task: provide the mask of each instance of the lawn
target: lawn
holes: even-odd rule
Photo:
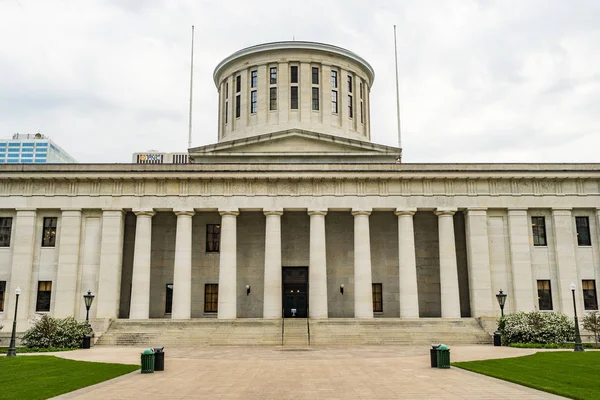
[[[532,355],[514,358],[452,363],[453,366],[512,382],[551,393],[575,399],[600,399],[600,352],[596,351],[577,353],[570,351],[559,351],[555,352],[540,352]]]
[[[0,399],[45,399],[79,389],[84,387],[102,382],[139,369],[139,366],[131,365],[87,362],[64,359],[53,356],[18,356],[13,358],[0,357]]]

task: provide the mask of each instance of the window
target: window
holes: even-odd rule
[[[383,312],[382,301],[382,284],[380,283],[373,283],[372,286],[373,309],[374,312]]]
[[[257,92],[258,91],[255,90],[251,91],[251,101],[250,112],[253,114],[257,112]]]
[[[338,104],[337,95],[337,91],[333,90],[332,93],[332,113],[338,113]]]
[[[363,110],[363,103],[361,100],[360,105],[360,122],[363,123],[364,123]]]
[[[360,99],[363,99],[363,83],[361,82],[360,81],[359,88]]]
[[[257,75],[257,71],[255,70],[253,71],[251,71],[251,86],[252,88],[256,88],[257,86],[257,79],[258,79]]]
[[[237,76],[236,77],[236,93],[239,93],[241,90],[241,76],[239,75]]]
[[[216,224],[206,224],[206,252],[219,252],[220,238],[220,225]]]
[[[576,221],[577,239],[579,246],[591,246],[591,240],[589,224],[589,217],[576,217]]]
[[[205,284],[205,290],[204,313],[216,313],[218,310],[218,284]]]
[[[165,309],[165,313],[167,314],[171,314],[172,312],[173,289],[173,284],[167,284],[166,287],[166,294]]]
[[[0,247],[10,247],[11,235],[12,221],[12,217],[0,217]]]
[[[229,123],[228,122],[228,101],[225,101],[225,124]]]
[[[290,69],[290,82],[293,83],[298,83],[298,67],[296,66],[291,66]]]
[[[317,87],[313,87],[312,90],[312,110],[318,111],[319,109],[319,88]]]
[[[352,93],[353,89],[353,81],[352,76],[348,75],[348,92],[351,93]]]
[[[270,102],[270,110],[277,110],[277,88],[275,87],[271,87],[269,92]]]
[[[276,67],[272,67],[271,69],[270,67],[270,84],[277,84],[277,69]]]
[[[55,247],[56,237],[57,221],[57,217],[45,217],[43,220],[43,230],[42,243],[42,247]]]
[[[312,70],[312,84],[317,85],[319,84],[319,68],[317,67],[313,67]]]
[[[236,95],[236,101],[235,106],[236,110],[235,111],[236,118],[239,118],[241,114],[241,97],[240,95]]]
[[[547,246],[546,238],[545,217],[532,217],[532,227],[534,246]]]
[[[0,312],[3,312],[4,310],[4,303],[6,288],[6,281],[0,281]]]
[[[225,98],[228,99],[229,90],[229,86],[227,81],[225,85]]]
[[[538,280],[537,283],[539,310],[551,310],[553,309],[552,305],[552,301],[551,286],[550,280]]]
[[[596,293],[595,280],[583,280],[582,283],[584,302],[584,310],[598,310],[597,294]]]
[[[291,87],[291,91],[290,108],[293,109],[298,109],[298,88],[297,86],[293,86]]]
[[[349,118],[353,118],[353,98],[350,94],[348,97],[348,108]]]
[[[337,71],[331,71],[331,84],[332,88],[337,88]]]
[[[37,300],[36,307],[36,312],[50,312],[50,305],[52,285],[52,281],[39,281],[38,284]]]

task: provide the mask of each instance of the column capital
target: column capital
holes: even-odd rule
[[[417,212],[417,208],[397,208],[394,213],[397,216],[412,216]]]
[[[354,209],[351,211],[351,215],[356,217],[357,216],[368,216],[371,214],[372,210],[366,209]]]
[[[218,211],[221,216],[237,216],[240,214],[239,209],[221,210],[220,208],[219,211]]]
[[[279,216],[283,215],[283,209],[263,209],[263,212],[265,216]]]
[[[192,209],[175,209],[173,211],[174,213],[177,217],[182,216],[187,216],[191,217],[195,215],[195,211]]]
[[[137,216],[147,216],[151,217],[155,215],[156,214],[153,209],[139,209],[137,210],[133,210],[133,213]]]
[[[326,210],[318,210],[314,209],[316,210],[308,210],[308,215],[311,216],[324,216],[326,215],[328,211]]]
[[[438,216],[452,216],[456,213],[457,209],[455,208],[439,208],[434,211],[434,214]]]

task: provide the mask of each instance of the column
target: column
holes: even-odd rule
[[[578,277],[577,264],[575,253],[575,245],[576,235],[573,228],[573,219],[571,209],[567,208],[559,209],[552,209],[552,222],[554,241],[556,262],[558,290],[553,297],[559,299],[560,304],[560,308],[554,307],[559,311],[570,316],[574,316],[572,294],[569,286],[573,282],[577,285],[576,296],[577,307],[581,316],[583,313],[583,307],[581,282]]]
[[[373,318],[372,285],[370,243],[369,216],[372,211],[360,210],[353,210],[352,213],[354,217],[354,268],[355,302],[354,304],[355,318]]]
[[[327,289],[326,250],[325,221],[326,210],[309,210],[310,222],[309,269],[309,317],[316,319],[328,318]]]
[[[27,329],[27,323],[22,323],[28,320],[30,300],[35,298],[36,294],[31,292],[31,289],[35,287],[31,282],[34,247],[35,239],[37,235],[36,226],[36,209],[16,209],[16,225],[13,246],[13,254],[9,288],[5,294],[5,320],[4,318],[5,331],[10,332],[10,323],[12,323],[14,316],[14,311],[15,291],[18,287],[22,290],[19,299],[17,316],[21,320],[18,324],[18,330],[23,331]]]
[[[97,304],[97,318],[117,318],[119,311],[121,284],[124,231],[124,213],[122,209],[104,209],[102,213],[102,222],[99,271],[98,280],[98,292],[95,301]]]
[[[517,312],[521,311],[528,312],[532,311],[537,308],[534,295],[534,286],[531,261],[531,254],[529,234],[531,228],[527,213],[527,209],[508,209],[508,219],[509,239],[510,253],[512,265],[512,271],[513,293],[508,293],[508,298],[514,302],[513,310]]]
[[[457,209],[443,209],[439,208],[434,212],[438,216],[439,236],[440,280],[441,308],[441,314],[442,318],[461,318],[457,267],[453,216]]]
[[[81,209],[63,209],[61,219],[60,239],[58,253],[58,264],[56,278],[56,284],[54,314],[55,317],[62,318],[75,315],[75,304],[77,304],[77,287],[79,256],[81,229],[81,218],[82,213]]]
[[[282,317],[282,270],[281,247],[281,216],[284,210],[265,210],[264,213],[266,217],[265,244],[264,286],[263,318],[268,319],[277,319]]]
[[[132,284],[130,308],[130,319],[149,319],[151,261],[152,218],[155,214],[153,210],[139,210],[134,212],[136,216],[136,227],[133,264]]]
[[[400,318],[419,318],[419,305],[416,266],[415,244],[414,237],[413,215],[415,214],[417,208],[409,209],[397,209],[395,213],[398,218],[398,235],[399,265],[399,286]]]
[[[467,210],[465,216],[467,254],[470,304],[471,308],[471,317],[494,316],[494,310],[492,300],[494,291],[501,288],[491,288],[490,258],[487,219],[487,209],[483,208],[473,208]]]
[[[172,312],[172,319],[191,319],[191,291],[192,269],[192,218],[194,214],[194,210],[174,210],[177,217],[176,236],[176,244],[174,262],[173,293]]]
[[[237,315],[236,304],[236,292],[237,278],[236,274],[237,264],[237,231],[236,233],[237,222],[236,218],[239,214],[239,210],[219,210],[221,217],[220,253],[219,276],[218,311],[218,319],[235,319]]]

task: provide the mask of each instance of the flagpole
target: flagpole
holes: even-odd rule
[[[189,113],[188,136],[188,148],[191,148],[192,138],[192,102],[193,96],[192,98],[193,90],[193,73],[194,51],[194,25],[192,25],[192,30],[191,53],[191,58],[190,81],[190,88],[189,109]]]
[[[401,133],[400,107],[399,96],[399,90],[398,67],[397,47],[396,34],[396,25],[394,25],[394,41],[395,63],[396,89],[397,113],[397,121],[398,141],[398,145],[400,149],[402,148]]]

